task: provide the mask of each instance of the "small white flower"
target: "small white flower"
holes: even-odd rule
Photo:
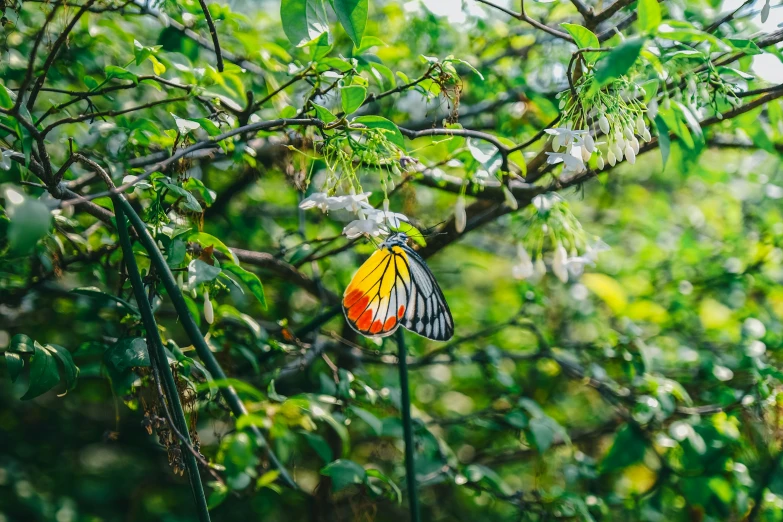
[[[531,259],[528,253],[522,244],[518,244],[517,248],[519,260],[519,263],[512,267],[512,276],[517,279],[523,280],[532,277],[535,273],[535,268]]]
[[[642,138],[645,142],[650,142],[651,140],[651,136],[650,132],[648,128],[643,129]]]
[[[300,202],[299,208],[302,209],[318,208],[325,212],[328,210],[327,200],[328,201],[329,197],[324,193],[317,192],[312,194]]]
[[[343,233],[350,239],[354,239],[362,235],[366,235],[372,237],[376,237],[388,234],[388,229],[382,226],[382,222],[372,218],[369,219],[360,219],[352,221],[343,229]]]
[[[375,221],[381,224],[384,222],[388,223],[393,228],[400,228],[400,221],[409,222],[409,218],[403,214],[384,210],[371,209],[364,211],[366,219]]]
[[[560,198],[556,193],[550,193],[548,194],[540,194],[536,196],[532,199],[532,203],[539,213],[545,212],[551,209],[556,201]]]
[[[761,14],[761,22],[764,23],[766,22],[769,16],[770,12],[770,0],[766,0],[764,6],[762,7]]]
[[[604,134],[609,134],[610,130],[610,127],[609,122],[607,118],[603,113],[599,119],[599,126],[601,130]]]
[[[623,132],[625,139],[629,141],[633,139],[634,133],[632,127],[628,125],[624,127]]]
[[[558,243],[554,253],[552,265],[552,273],[565,284],[568,280],[568,271],[566,265],[568,258],[568,256],[564,246],[560,243]]]
[[[181,118],[172,113],[169,113],[174,117],[178,132],[183,135],[200,128],[202,126],[197,122],[196,122]]]
[[[466,228],[467,217],[465,208],[466,204],[464,196],[460,195],[457,200],[454,211],[455,217],[455,228],[457,232],[461,234]]]
[[[300,209],[318,208],[324,212],[331,210],[339,210],[346,209],[354,213],[358,213],[362,210],[372,208],[367,201],[370,192],[364,193],[330,197],[323,193],[314,193],[299,204]]]
[[[0,169],[8,171],[11,167],[12,163],[10,158],[14,155],[14,151],[10,150],[3,150],[0,154]]]
[[[604,168],[605,164],[604,165],[604,160],[602,155],[598,155],[596,163],[598,169],[601,170]]]
[[[208,289],[204,289],[204,315],[206,320],[208,324],[213,324],[214,320],[214,313],[213,306],[210,299]]]
[[[578,137],[588,133],[588,130],[573,130],[567,127],[556,127],[558,128],[546,129],[546,133],[554,136],[553,141],[553,150],[557,151],[562,146],[567,146]]]
[[[610,166],[614,167],[615,166],[617,161],[614,152],[610,149],[607,154],[607,161],[609,162]]]
[[[575,157],[571,154],[561,153],[553,153],[547,152],[547,164],[556,164],[562,162],[564,163],[564,172],[581,172],[584,168],[584,163],[581,158],[581,151],[579,157]]]

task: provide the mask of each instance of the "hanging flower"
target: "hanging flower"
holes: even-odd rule
[[[455,228],[457,232],[461,234],[466,228],[467,217],[465,208],[466,206],[464,195],[461,194],[457,199],[454,212],[455,216]]]
[[[8,171],[11,167],[11,158],[14,153],[12,150],[3,150],[0,153],[0,169]]]
[[[205,288],[204,293],[204,315],[206,320],[208,324],[213,324],[214,320],[214,313],[213,306],[210,299],[209,294],[209,290]]]
[[[369,217],[361,219],[354,220],[344,227],[343,232],[349,239],[354,239],[362,235],[373,237],[378,237],[389,233],[388,229],[382,225],[383,221],[375,218],[375,213]],[[382,213],[382,211],[374,211],[378,212]]]
[[[328,197],[325,193],[314,193],[299,203],[299,208],[303,209],[318,208],[324,212],[332,210],[339,210],[346,209],[354,213],[358,213],[360,211],[367,208],[372,208],[367,200],[370,192],[359,194],[354,194]]]
[[[531,278],[535,273],[535,268],[529,254],[522,244],[517,244],[517,250],[519,263],[512,267],[512,275],[514,278],[522,280]]]
[[[568,280],[568,271],[566,265],[568,259],[568,255],[563,245],[559,241],[555,249],[552,265],[552,273],[565,284]]]
[[[547,152],[547,164],[553,164],[564,163],[564,172],[569,173],[577,173],[584,170],[585,166],[580,154],[578,158],[569,153],[553,153]]]

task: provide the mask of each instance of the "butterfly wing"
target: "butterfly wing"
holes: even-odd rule
[[[346,289],[343,298],[343,310],[348,323],[358,332],[366,336],[377,336],[382,337],[390,335],[396,330],[404,316],[410,297],[412,283],[405,253],[397,246],[389,248],[382,248],[376,251],[359,269]]]
[[[425,262],[414,250],[405,245],[400,247],[407,256],[411,282],[410,293],[407,309],[403,322],[404,327],[418,334],[433,340],[445,341],[453,337],[454,327],[452,315],[441,289]]]

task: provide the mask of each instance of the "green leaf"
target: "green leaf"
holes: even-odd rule
[[[301,434],[310,446],[323,461],[327,463],[332,461],[333,457],[332,451],[329,445],[322,436],[304,431],[300,431]]]
[[[646,40],[642,38],[634,38],[625,41],[609,53],[598,62],[595,72],[595,78],[599,86],[605,85],[612,80],[620,77],[626,74],[635,63],[640,54]]]
[[[107,76],[107,80],[114,79],[124,79],[133,81],[133,83],[138,84],[138,79],[137,75],[121,67],[110,65],[106,66],[104,70]]]
[[[367,22],[369,6],[369,0],[331,0],[336,14],[339,21],[353,42],[356,47],[361,45]]]
[[[4,192],[7,212],[10,222],[8,233],[8,239],[12,252],[19,254],[24,254],[29,252],[41,238],[45,236],[49,230],[51,223],[51,214],[46,204],[41,201],[27,197],[21,190],[13,186],[8,186]]]
[[[329,41],[329,37],[328,33],[324,33],[311,44],[310,47],[310,57],[311,61],[316,62],[327,56],[332,49],[332,46]]]
[[[361,44],[355,47],[354,52],[355,55],[360,54],[375,46],[386,47],[384,46],[388,45],[379,38],[375,36],[364,36],[362,39]]]
[[[405,142],[402,134],[396,124],[389,120],[380,116],[369,115],[371,116],[360,116],[353,119],[352,123],[357,124],[361,124],[369,128],[383,129],[386,133],[387,139],[394,144],[404,150]]]
[[[389,227],[393,231],[405,233],[413,242],[422,247],[426,247],[427,245],[426,241],[423,234],[415,227],[408,222],[400,221],[400,227]]]
[[[15,382],[19,376],[24,366],[24,362],[22,358],[18,353],[14,353],[8,350],[5,354],[6,365],[10,376],[11,382]]]
[[[365,482],[366,478],[366,472],[362,466],[350,460],[344,459],[338,459],[321,469],[321,474],[332,478],[332,489],[335,493],[353,484],[361,484]]]
[[[398,505],[402,503],[402,494],[400,489],[394,481],[383,473],[376,469],[367,469],[366,474],[368,478],[371,477],[376,478],[387,484],[391,489],[394,496],[394,499]]]
[[[382,432],[383,428],[383,423],[374,415],[368,411],[358,407],[352,406],[351,405],[350,410],[352,412],[370,426],[370,428],[374,431],[376,435],[380,436]]]
[[[127,301],[112,294],[107,293],[96,287],[82,287],[71,290],[72,293],[115,302],[123,307],[129,312],[133,313],[135,315],[139,315],[138,309],[133,305]]]
[[[531,436],[531,441],[535,446],[539,453],[544,453],[552,444],[554,440],[556,431],[552,420],[546,417],[534,417],[529,422],[528,428]]]
[[[213,247],[217,251],[223,254],[234,263],[239,263],[239,261],[233,251],[232,251],[219,239],[205,232],[197,232],[190,235],[187,240],[189,242],[194,242],[199,244],[203,248]]]
[[[60,362],[62,369],[62,375],[66,385],[66,390],[72,390],[75,386],[77,378],[79,374],[79,368],[74,363],[71,353],[65,348],[61,346],[52,344],[47,344],[46,347]]]
[[[726,40],[733,49],[741,51],[747,55],[755,55],[762,54],[763,52],[754,41],[747,39],[736,39],[728,38]]]
[[[341,98],[342,108],[346,115],[351,114],[361,107],[366,98],[367,90],[364,86],[353,85],[352,86],[344,87],[341,91]]]
[[[35,342],[31,338],[26,335],[22,334],[16,334],[11,340],[9,346],[9,350],[14,352],[31,354],[34,353],[35,348],[34,347]]]
[[[221,272],[221,267],[211,265],[199,259],[193,259],[188,266],[188,286],[192,288],[201,283],[211,281],[218,277]]]
[[[252,272],[248,271],[236,264],[230,263],[223,263],[222,269],[233,274],[239,278],[250,290],[252,294],[256,297],[263,308],[267,309],[267,304],[264,291],[263,286],[258,276]]]
[[[27,400],[37,397],[50,390],[59,383],[60,379],[56,360],[50,351],[36,342],[34,345],[34,353],[30,361],[30,385],[27,391],[20,399]]]
[[[661,9],[658,0],[639,0],[637,9],[638,11],[638,27],[641,33],[650,34],[655,33],[662,20]]]
[[[579,49],[592,48],[596,48],[600,47],[600,43],[598,37],[590,30],[578,24],[566,23],[562,23],[561,25],[571,36]],[[593,63],[600,55],[600,53],[594,52],[590,52],[582,54],[588,63]]]
[[[316,113],[316,117],[321,120],[325,123],[330,123],[337,120],[336,116],[332,113],[326,108],[318,104],[311,102],[311,104],[314,108]]]
[[[297,46],[302,46],[328,32],[328,20],[324,0],[282,0],[281,4],[280,13],[284,31],[290,42]]]
[[[173,183],[164,181],[161,183],[173,193],[184,200],[180,202],[184,208],[191,211],[200,213],[204,210],[194,196],[189,191],[182,187]]]
[[[626,424],[619,429],[612,445],[601,463],[601,468],[604,472],[622,469],[642,460],[646,450],[646,442],[641,435],[636,429]]]
[[[121,338],[104,353],[104,363],[112,369],[121,372],[128,370],[134,367],[149,367],[150,363],[146,340],[137,336],[135,338]]]

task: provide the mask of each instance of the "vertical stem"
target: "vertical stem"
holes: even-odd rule
[[[213,377],[221,382],[220,391],[233,413],[237,417],[247,414],[247,410],[233,387],[225,383],[227,376],[209,348],[189,310],[182,294],[171,271],[152,237],[149,233],[144,222],[138,215],[128,201],[121,195],[112,195],[116,208],[122,208],[136,231],[140,242],[150,256],[150,261],[154,265],[171,301],[177,312],[180,321],[186,333],[193,344],[199,357]],[[280,476],[287,485],[295,490],[301,490],[297,484],[272,450],[259,428],[255,426],[248,426],[259,445],[266,448],[267,454],[274,467],[280,472]]]
[[[404,338],[404,332],[403,328],[398,328],[396,335],[396,341],[398,348],[398,352],[401,395],[401,404],[404,440],[405,444],[405,456],[406,478],[409,501],[410,522],[420,522],[420,513],[415,468],[415,449],[413,437],[413,429],[411,415],[411,405],[408,375],[407,359]]]
[[[188,427],[184,412],[173,375],[167,360],[155,319],[145,292],[144,287],[133,252],[123,209],[120,205],[115,205],[115,210],[118,233],[122,247],[124,260],[147,336],[147,342],[151,362],[154,366],[157,376],[163,376],[163,384],[166,391],[166,399],[172,409],[176,429],[181,433],[184,439],[180,444],[180,448],[187,470],[200,522],[211,522],[206,499],[197,463],[195,457],[185,445],[191,445]]]

